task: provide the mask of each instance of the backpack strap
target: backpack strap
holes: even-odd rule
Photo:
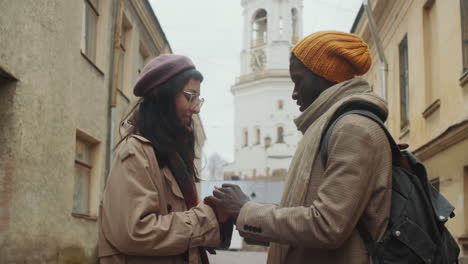
[[[368,110],[363,110],[358,109],[349,111],[343,113],[334,119],[332,117],[331,123],[326,129],[326,131],[322,138],[320,149],[320,154],[324,163],[324,167],[326,167],[326,163],[328,159],[328,145],[330,137],[334,127],[339,120],[343,117],[350,114],[357,114],[368,118],[376,122],[384,131],[389,141],[392,152],[392,157],[394,161],[398,160],[401,156],[400,150],[387,128],[380,118],[372,112]]]
[[[368,118],[376,122],[384,131],[389,141],[391,147],[392,153],[392,160],[394,161],[399,160],[401,156],[399,147],[398,146],[383,122],[377,115],[372,112],[368,110],[356,109],[348,111],[339,114],[336,118],[332,118],[329,124],[324,135],[323,135],[320,147],[320,154],[324,163],[325,168],[328,158],[328,145],[331,134],[334,127],[339,120],[343,117],[347,115],[353,114],[357,114]],[[364,242],[368,252],[369,257],[370,256],[374,255],[375,250],[375,244],[370,233],[363,226],[361,221],[358,221],[356,228],[360,234]]]

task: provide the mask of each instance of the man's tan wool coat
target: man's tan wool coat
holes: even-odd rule
[[[335,264],[365,264],[369,261],[363,241],[356,226],[359,221],[375,240],[380,238],[385,230],[388,222],[391,197],[391,149],[383,129],[375,122],[365,117],[353,114],[346,116],[339,120],[333,130],[329,141],[326,168],[319,152],[320,139],[330,118],[337,108],[347,102],[358,100],[373,103],[386,112],[387,108],[384,101],[369,91],[369,85],[364,79],[355,78],[329,88],[295,120],[299,130],[304,134],[289,168],[282,200],[280,206],[260,204],[250,201],[242,207],[236,223],[241,235],[254,240],[271,242],[267,264],[294,264],[304,263]]]

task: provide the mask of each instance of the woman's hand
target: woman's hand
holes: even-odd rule
[[[210,206],[213,210],[216,216],[219,223],[224,223],[228,221],[231,217],[231,215],[226,213],[225,211],[221,210],[214,204],[206,200],[206,198],[205,197],[204,203]]]

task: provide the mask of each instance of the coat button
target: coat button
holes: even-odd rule
[[[249,226],[248,225],[244,225],[244,230],[249,230]]]
[[[168,203],[167,208],[168,213],[171,213],[172,211],[173,210],[171,205],[169,204]]]
[[[439,220],[444,221],[447,219],[443,216],[439,216]]]
[[[397,230],[394,232],[395,236],[399,237],[401,234],[402,233],[398,230]]]

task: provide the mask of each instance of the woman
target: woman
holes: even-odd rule
[[[141,98],[132,116],[121,125],[120,132],[123,138],[116,147],[112,167],[108,178],[100,207],[99,224],[99,240],[98,244],[100,263],[185,263],[204,264],[208,263],[205,247],[217,247],[221,245],[222,240],[227,241],[232,232],[232,223],[226,223],[226,228],[220,227],[215,213],[211,206],[199,202],[194,183],[197,178],[194,163],[194,137],[192,125],[192,115],[199,113],[203,100],[200,96],[200,84],[204,77],[197,71],[189,58],[179,55],[167,54],[158,56],[145,66],[134,87],[134,94]]]

